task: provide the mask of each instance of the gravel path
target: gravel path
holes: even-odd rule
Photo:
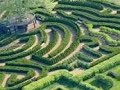
[[[5,66],[5,63],[0,63],[0,66]]]
[[[0,50],[4,50],[5,49],[10,48],[15,45],[19,43],[19,39],[18,39],[14,41],[9,44],[2,47],[0,47]]]
[[[69,72],[74,75],[78,75],[82,74],[82,73],[84,70],[80,68],[76,68],[78,69],[74,69],[73,71]]]
[[[7,81],[10,76],[10,74],[6,74],[2,84],[2,87],[5,87]]]

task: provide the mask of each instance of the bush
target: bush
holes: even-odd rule
[[[93,60],[93,58],[84,54],[80,52],[78,55],[78,59],[82,60],[86,62],[92,62]]]
[[[69,5],[80,6],[84,6],[93,8],[97,9],[102,10],[103,8],[101,4],[99,4],[92,2],[92,3],[89,1],[70,1],[72,2],[68,1],[60,1],[57,3],[62,4],[63,4],[67,5],[65,4]]]
[[[95,79],[96,83],[100,84],[101,87],[106,88],[111,88],[113,85],[113,80],[109,77],[105,75],[101,74],[97,74],[95,77]]]
[[[58,38],[58,31],[57,33],[54,29],[52,32],[53,40],[50,41],[49,45],[48,45],[44,48],[36,52],[35,55],[40,56],[42,56],[48,52],[56,45]]]
[[[120,75],[119,70],[120,72],[120,67],[118,66],[114,68],[108,72],[108,75],[119,80],[120,80]]]
[[[102,56],[103,55],[99,52],[94,50],[86,45],[84,45],[83,50],[88,53],[89,53],[94,56],[98,58]]]

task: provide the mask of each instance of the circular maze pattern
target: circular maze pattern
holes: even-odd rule
[[[41,79],[40,83],[46,84],[46,85],[38,87],[37,86],[38,90],[97,90],[100,86],[95,85],[94,82],[98,80],[107,80],[112,83],[110,77],[105,75],[99,75],[92,74],[95,72],[93,68],[98,65],[96,72],[102,72],[100,73],[106,72],[110,75],[116,72],[118,68],[120,63],[116,63],[118,59],[117,58],[113,61],[112,58],[108,64],[113,62],[114,65],[112,65],[106,69],[102,71],[100,65],[101,62],[104,62],[116,55],[120,53],[120,12],[119,14],[120,6],[103,2],[95,1],[85,1],[58,1],[58,3],[54,9],[52,13],[49,12],[42,8],[32,8],[32,10],[35,14],[38,22],[39,22],[39,26],[37,28],[27,32],[23,34],[9,35],[1,35],[0,38],[0,82],[1,86],[6,88],[9,90],[16,90],[21,89],[25,86],[24,90],[32,90],[32,87],[28,89],[26,85],[27,85],[36,80]],[[60,80],[56,79],[54,83],[57,82],[61,84],[53,88],[56,84],[52,86],[49,85],[52,84],[52,77],[51,79],[46,75],[50,75],[55,72],[57,73],[53,74],[54,78],[59,78]],[[85,74],[83,78],[83,82],[79,83],[76,79],[82,78],[81,73],[88,70],[89,73]],[[91,81],[84,81],[88,79],[94,75],[95,80]],[[67,87],[67,82],[73,82],[73,86]],[[112,72],[108,72],[108,70],[115,67],[117,68]],[[50,84],[47,84],[40,78],[46,77],[44,78]],[[108,90],[113,86],[106,88],[107,87],[102,87],[103,90]],[[63,76],[66,82],[62,82],[61,79]],[[67,70],[69,71],[60,71],[63,69]],[[72,76],[74,78],[67,78]],[[106,85],[110,83],[105,83]],[[120,56],[117,57],[120,58]]]

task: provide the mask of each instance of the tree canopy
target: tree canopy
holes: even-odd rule
[[[57,3],[53,0],[0,0],[0,14],[2,14],[4,12],[5,13],[2,19],[3,20],[8,20],[12,18],[17,18],[18,20],[18,21],[23,18],[24,18],[27,13],[30,13],[30,9],[28,8],[33,7],[39,7],[40,6],[45,8],[46,10],[51,11],[52,11],[52,10],[55,6]]]

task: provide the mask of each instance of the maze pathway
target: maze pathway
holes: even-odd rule
[[[94,0],[90,1],[88,0],[83,1],[79,1],[59,0],[53,11],[54,12],[49,12],[42,8],[34,8],[31,10],[35,15],[37,19],[36,28],[34,29],[29,29],[26,33],[15,35],[0,35],[0,82],[1,86],[8,90],[101,90],[99,89],[106,90],[118,90],[120,81],[119,77],[120,77],[119,71],[120,69],[120,38],[120,6],[104,2]],[[104,83],[103,86],[100,82]]]

